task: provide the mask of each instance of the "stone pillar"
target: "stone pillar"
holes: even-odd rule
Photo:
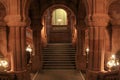
[[[33,60],[32,65],[32,71],[35,72],[42,69],[42,53],[41,49],[42,45],[41,40],[41,33],[42,25],[40,24],[35,24],[37,25],[32,25],[34,26],[32,30],[33,30],[33,41],[35,48],[35,57],[34,55],[32,62]]]
[[[28,75],[29,75],[26,71],[26,60],[25,47],[26,49],[25,43],[26,39],[25,38],[25,31],[26,31],[25,29],[26,23],[21,21],[21,19],[19,15],[14,16],[8,15],[10,16],[6,16],[5,19],[6,22],[9,28],[9,39],[8,46],[9,50],[8,52],[10,53],[11,57],[11,71],[15,73],[17,77],[17,80],[29,80]]]
[[[8,59],[7,48],[7,31],[5,22],[0,22],[0,54],[1,54],[6,58],[7,57]]]
[[[86,66],[86,57],[83,55],[85,50],[84,51],[85,47],[85,28],[86,30],[85,26],[77,26],[77,37],[78,35],[77,42],[77,49],[76,62],[76,66],[77,70],[85,70]]]
[[[108,23],[109,18],[108,17],[108,16],[104,14],[102,15],[98,15],[96,14],[92,16],[91,15],[92,19],[88,18],[90,20],[88,21],[89,27],[89,53],[88,64],[87,79],[88,80],[97,80],[97,74],[102,71],[104,71],[104,63],[105,47],[105,33],[106,27]]]

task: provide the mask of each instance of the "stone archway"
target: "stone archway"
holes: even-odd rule
[[[120,50],[119,46],[120,44],[119,40],[120,41],[119,33],[120,31],[120,27],[119,29],[120,25],[120,8],[119,10],[120,5],[120,1],[118,0],[116,0],[110,4],[108,11],[108,13],[110,17],[110,24],[112,24],[108,27],[111,27],[111,32],[112,30],[110,37],[111,35],[111,54],[113,54],[120,55],[119,50]]]
[[[68,25],[65,26],[69,26],[68,27],[71,33],[70,34],[68,38],[69,40],[72,40],[70,41],[67,42],[73,42],[72,41],[73,37],[72,39],[72,34],[74,36],[76,22],[76,18],[72,10],[71,10],[67,7],[66,6],[61,4],[56,4],[58,5],[54,5],[50,7],[45,10],[42,17],[42,23],[44,28],[45,26],[46,34],[47,37],[46,38],[48,42],[60,42],[64,42],[64,40],[63,37],[60,36],[62,35],[63,34],[59,35],[52,35],[52,33],[50,33],[50,31],[53,27],[52,23],[51,25],[52,21],[52,12],[56,9],[60,9],[58,8],[64,9],[67,13],[68,14],[67,17],[68,21]],[[59,29],[61,27],[62,29],[65,25],[64,24],[64,26],[60,26],[59,27]],[[51,37],[53,36],[59,36],[57,37]],[[58,27],[57,27],[55,27],[55,24],[54,27],[55,28],[57,28],[58,28]],[[65,37],[65,33],[63,33],[64,35]],[[60,33],[55,33],[58,34]],[[60,37],[61,37],[61,38],[58,38]],[[61,40],[63,39],[63,41]],[[66,43],[67,41],[65,41]],[[66,36],[67,38],[67,35]]]

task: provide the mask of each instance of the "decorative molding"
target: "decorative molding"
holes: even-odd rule
[[[108,15],[106,14],[100,14],[96,13],[98,14],[90,15],[86,16],[86,24],[93,27],[103,27],[107,26],[110,19]]]
[[[21,27],[25,27],[26,26],[26,22],[25,21],[21,21],[21,16],[19,15],[7,15],[4,19],[6,23],[9,27],[17,27],[17,26]]]
[[[103,27],[108,25],[109,20],[109,16],[106,14],[94,14],[92,17],[92,22],[93,26],[96,26],[94,27],[99,26]]]

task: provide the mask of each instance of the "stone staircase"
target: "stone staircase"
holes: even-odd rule
[[[72,47],[72,44],[68,43],[52,43],[48,44],[46,48],[43,49],[43,69],[75,69],[75,55],[76,51],[74,47]]]

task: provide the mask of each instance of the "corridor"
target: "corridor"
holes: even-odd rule
[[[74,70],[45,70],[40,72],[39,72],[33,76],[32,80],[84,80],[86,79],[83,79],[83,75],[81,73]]]

